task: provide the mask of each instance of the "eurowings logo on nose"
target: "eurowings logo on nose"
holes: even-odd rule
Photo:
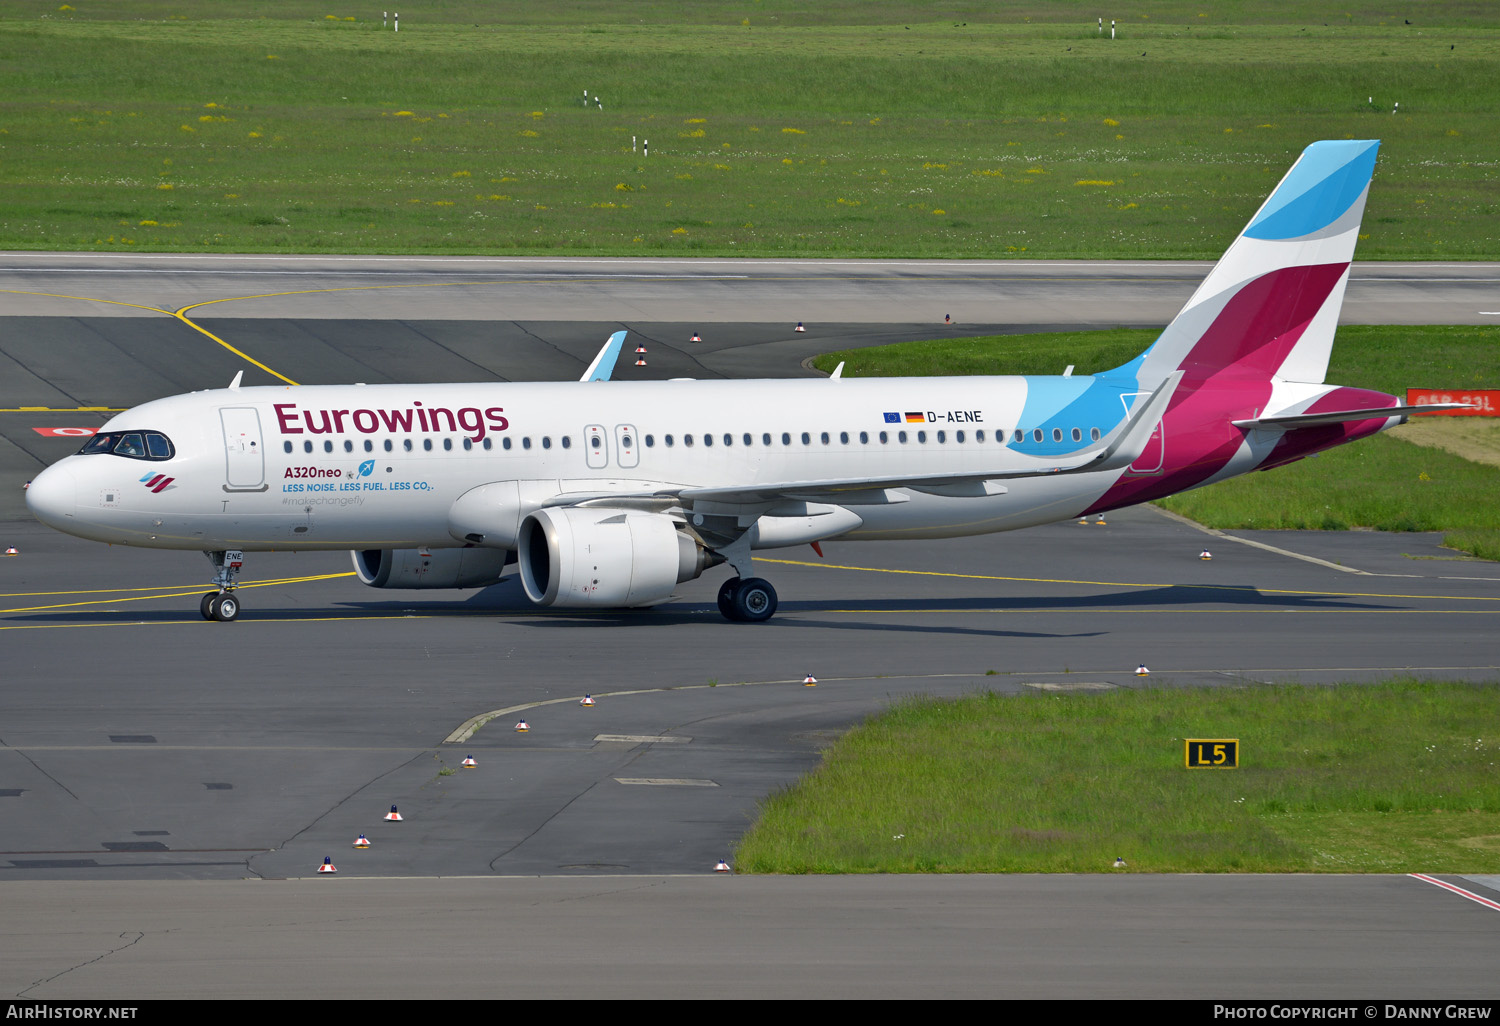
[[[152,474],[148,473],[139,480],[154,493],[158,494],[170,488],[175,479],[161,474]]]

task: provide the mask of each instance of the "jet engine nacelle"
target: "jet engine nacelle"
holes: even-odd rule
[[[485,588],[498,582],[512,554],[504,549],[476,548],[392,549],[355,550],[351,552],[355,569],[361,582],[371,587],[393,589]]]
[[[610,607],[650,605],[668,598],[678,583],[697,578],[704,569],[723,560],[701,548],[694,538],[678,530],[673,520],[661,514],[603,508],[571,507],[540,509],[524,517],[519,531],[517,556],[526,595],[537,604],[566,607]]]

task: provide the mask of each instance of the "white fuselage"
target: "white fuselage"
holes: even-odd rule
[[[465,492],[497,482],[520,482],[523,499],[536,505],[559,495],[645,492],[687,487],[996,472],[1079,451],[1120,423],[1137,393],[1101,392],[1093,377],[1044,379],[1050,393],[1091,392],[1092,401],[1073,403],[1079,423],[1041,430],[1025,422],[1027,398],[1039,379],[1011,377],[901,379],[607,382],[261,387],[192,393],[143,404],[109,421],[103,432],[153,431],[171,438],[173,457],[153,462],[106,453],[70,456],[39,476],[28,499],[41,520],[70,533],[106,542],[165,548],[266,550],[443,547],[465,544],[449,527],[449,510]],[[1076,515],[1101,497],[1120,472],[1008,480],[991,494],[948,495],[907,488],[884,489],[857,504],[859,525],[842,536],[863,539],[960,536],[1023,527]]]

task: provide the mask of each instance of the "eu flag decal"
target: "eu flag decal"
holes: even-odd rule
[[[896,412],[885,412],[883,415],[885,423],[889,424],[901,422],[900,414]]]

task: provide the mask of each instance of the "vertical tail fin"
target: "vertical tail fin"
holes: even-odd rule
[[[1133,369],[1142,385],[1151,385],[1182,368],[1187,386],[1218,376],[1272,378],[1315,383],[1323,382],[1379,144],[1378,140],[1319,141],[1309,145],[1187,303]]]

